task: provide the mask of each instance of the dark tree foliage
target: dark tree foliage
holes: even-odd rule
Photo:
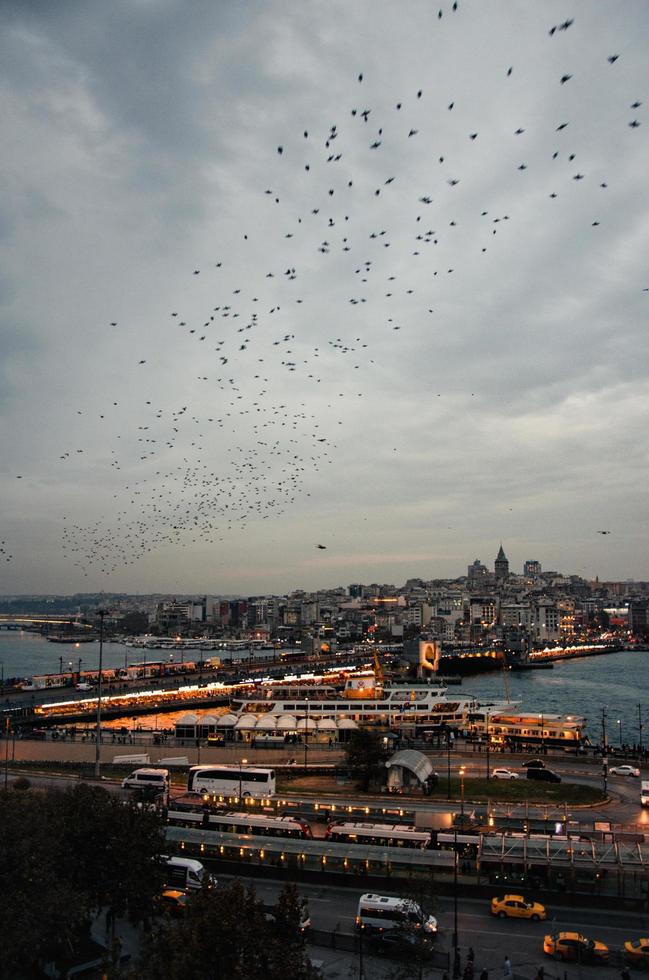
[[[311,966],[305,953],[304,936],[300,929],[300,900],[294,887],[287,887],[272,917],[266,915],[263,906],[256,898],[254,893],[236,881],[227,887],[205,890],[191,897],[183,918],[173,922],[167,920],[153,932],[140,959],[130,975],[133,980],[250,980],[257,977],[266,980],[317,980],[322,974]]]
[[[368,731],[360,730],[352,733],[345,750],[347,765],[362,790],[367,791],[372,782],[383,782],[386,770],[384,764],[389,755],[388,751],[384,746],[380,736]]]
[[[103,905],[119,913],[127,912],[136,920],[148,914],[160,888],[161,872],[154,858],[161,852],[162,840],[158,815],[127,805],[101,788],[82,784],[67,792],[0,792],[0,893],[3,899],[3,912],[0,918],[0,980],[17,980],[30,976],[38,964],[73,953],[93,917]]]

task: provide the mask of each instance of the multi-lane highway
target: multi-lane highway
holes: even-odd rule
[[[500,975],[504,956],[509,955],[516,973],[533,978],[539,966],[544,966],[547,975],[558,973],[558,965],[543,955],[543,938],[546,933],[575,930],[606,943],[612,951],[621,949],[625,941],[649,934],[649,915],[563,907],[554,904],[547,907],[548,918],[546,922],[531,922],[524,920],[493,919],[489,911],[489,901],[460,898],[458,904],[458,938],[464,960],[469,947],[473,947],[478,975],[483,967]],[[358,902],[363,888],[341,888],[299,884],[300,894],[307,900],[313,928],[348,933],[353,931]],[[438,945],[442,949],[451,949],[454,914],[453,898],[437,897],[426,910],[437,916],[439,927]],[[271,905],[276,902],[285,883],[266,879],[240,879],[249,884],[264,903]],[[582,967],[579,975],[585,980],[592,975],[604,980],[607,971],[593,967]],[[379,964],[372,964],[372,972],[366,971],[370,977],[381,976]],[[322,951],[315,948],[311,952],[315,959],[323,956]],[[569,976],[578,968],[568,967]],[[228,876],[219,876],[224,883]]]

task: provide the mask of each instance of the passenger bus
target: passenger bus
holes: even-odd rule
[[[260,814],[233,812],[227,813],[215,813],[208,810],[200,810],[176,809],[172,804],[167,813],[167,822],[174,825],[214,830],[224,833],[288,837],[302,839],[312,839],[311,828],[306,821],[287,816],[272,816]]]
[[[276,791],[275,771],[272,769],[217,765],[196,765],[189,769],[187,791],[201,793],[207,796],[218,797],[229,797],[262,799],[273,796]]]
[[[334,822],[329,825],[326,832],[326,838],[336,841],[365,844],[369,845],[407,847],[424,849],[432,846],[431,832],[423,830],[417,830],[408,825],[375,824]]]

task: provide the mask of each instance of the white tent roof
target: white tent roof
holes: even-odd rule
[[[337,723],[339,730],[354,730],[358,729],[358,724],[353,719],[345,718],[341,718]]]
[[[337,731],[337,724],[335,720],[330,718],[322,718],[317,720],[317,726],[318,730],[333,731]]]
[[[234,727],[238,719],[237,715],[230,713],[226,713],[218,717],[217,722],[217,727]]]
[[[198,721],[198,716],[194,713],[190,712],[182,716],[177,722],[177,726],[191,726],[195,725]]]
[[[275,730],[277,726],[277,718],[271,714],[265,714],[258,718],[255,730]]]
[[[247,713],[240,715],[234,727],[237,729],[243,729],[248,730],[256,728],[257,718],[253,713]]]
[[[388,759],[384,765],[388,768],[399,766],[411,772],[418,778],[420,782],[424,782],[433,772],[433,766],[429,759],[422,753],[416,750],[406,749],[397,752]]]
[[[279,717],[277,721],[277,731],[296,731],[297,723],[295,716],[286,714]]]
[[[307,717],[299,719],[296,726],[298,731],[304,731],[306,730],[311,731],[315,730],[317,726],[316,721],[312,718],[305,718]]]
[[[198,724],[203,725],[217,725],[217,717],[213,715],[209,714],[205,714],[198,718]]]

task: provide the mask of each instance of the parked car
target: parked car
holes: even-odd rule
[[[547,935],[544,938],[543,950],[545,954],[555,957],[560,960],[585,963],[608,962],[609,950],[606,945],[596,940],[588,938],[577,932],[560,932],[557,936]]]
[[[532,759],[522,763],[522,766],[527,769],[532,768],[543,769],[545,768],[545,764],[542,760],[538,759]]]
[[[530,919],[534,921],[543,920],[547,917],[545,908],[542,904],[535,902],[529,902],[519,895],[506,895],[502,898],[494,897],[491,901],[491,914],[500,918],[504,918],[508,917],[517,918]]]
[[[609,775],[628,776],[639,778],[640,776],[640,769],[627,764],[619,766],[611,767],[608,771]]]
[[[527,779],[557,783],[561,783],[561,777],[553,771],[544,767],[543,769],[535,768],[527,768]]]
[[[492,771],[492,777],[495,779],[502,779],[506,780],[517,779],[519,778],[519,774],[508,769],[504,768],[497,768]]]
[[[428,937],[416,935],[403,931],[396,930],[370,935],[365,939],[369,952],[375,955],[392,956],[399,959],[421,958],[432,956],[435,947]]]
[[[649,967],[649,938],[641,938],[633,941],[630,940],[625,942],[623,947],[625,960],[631,964],[643,967]]]

